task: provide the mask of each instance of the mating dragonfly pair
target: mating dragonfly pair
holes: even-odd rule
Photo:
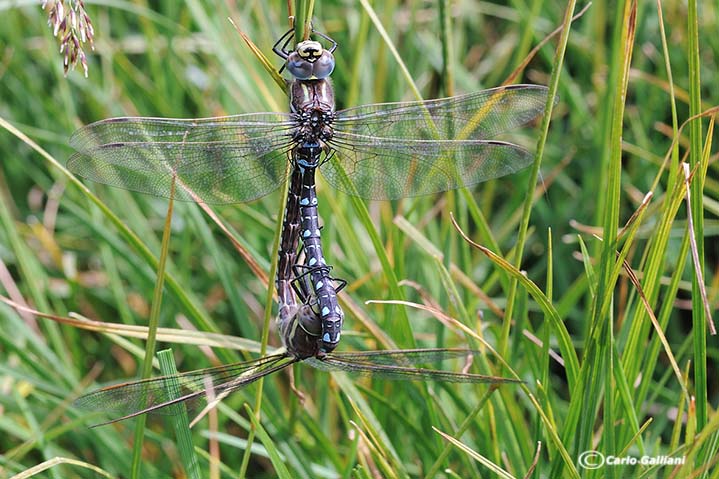
[[[472,185],[518,171],[532,163],[532,154],[518,145],[494,138],[532,121],[544,112],[548,88],[535,85],[513,85],[437,100],[364,105],[335,112],[334,94],[329,78],[335,66],[333,54],[338,45],[326,35],[315,33],[332,45],[326,49],[318,41],[304,40],[288,51],[293,32],[289,30],[273,47],[293,78],[289,83],[290,113],[256,113],[203,119],[115,118],[94,123],[77,131],[69,141],[78,152],[68,161],[68,169],[89,180],[157,196],[215,204],[253,201],[277,189],[292,172],[280,246],[276,284],[279,300],[278,325],[287,352],[241,363],[123,384],[96,391],[80,398],[76,404],[87,409],[114,411],[124,415],[110,422],[154,411],[179,402],[202,400],[209,385],[217,395],[231,392],[303,359],[319,369],[352,371],[394,379],[413,379],[458,382],[514,382],[510,379],[421,368],[419,364],[472,355],[471,349],[434,349],[332,353],[339,341],[344,317],[336,296],[344,282],[333,279],[322,252],[314,175],[318,167],[329,184],[340,191],[370,199],[385,200],[429,194]],[[179,380],[184,392],[178,397],[170,395],[168,383]],[[297,263],[300,238],[304,248],[304,262]]]

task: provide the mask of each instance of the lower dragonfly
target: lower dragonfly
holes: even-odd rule
[[[176,184],[175,199],[211,203],[249,202],[270,193],[285,181],[290,167],[302,173],[296,188],[313,190],[317,168],[330,185],[342,192],[371,199],[388,200],[429,194],[468,186],[516,172],[532,163],[533,154],[518,145],[497,138],[530,122],[543,113],[548,97],[547,87],[536,85],[511,85],[442,99],[365,105],[336,111],[333,88],[328,78],[335,66],[333,54],[338,45],[328,36],[314,32],[332,45],[327,49],[315,40],[304,40],[288,51],[292,31],[288,31],[273,47],[294,79],[288,83],[290,113],[254,113],[204,119],[134,118],[111,118],[88,125],[75,132],[69,142],[78,151],[68,161],[70,171],[93,181],[167,198]],[[305,247],[318,250],[317,264],[308,265],[322,317],[322,349],[329,353],[338,345],[344,317],[326,275],[327,270],[321,251],[319,228],[306,228]],[[317,199],[308,195],[302,197],[302,208],[316,207]]]

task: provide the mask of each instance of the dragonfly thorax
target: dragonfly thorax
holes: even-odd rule
[[[332,121],[335,107],[334,94],[330,81],[326,79],[320,80],[296,80],[291,83],[290,88],[290,108],[292,112],[298,115],[299,121],[306,121],[311,119],[313,113],[320,115],[315,118],[320,121],[327,122]]]
[[[296,145],[294,149],[294,158],[298,165],[304,168],[318,168],[321,153],[327,149],[327,145],[333,135],[332,122],[334,118],[334,112],[329,106],[317,100],[323,95],[309,95],[305,94],[304,99],[314,98],[306,104],[296,100],[300,98],[293,96],[293,107],[303,106],[295,112],[295,128],[293,132],[293,140]],[[304,85],[297,85],[303,93],[308,87]],[[317,88],[309,87],[310,92]],[[314,83],[324,83],[324,81],[312,82]],[[294,82],[298,84],[302,82]]]
[[[331,52],[323,48],[319,42],[308,40],[299,43],[294,51],[287,56],[287,69],[296,79],[301,80],[323,79],[329,77],[333,70],[335,65],[335,60]]]
[[[311,109],[303,111],[297,115],[295,121],[296,127],[293,133],[293,140],[298,143],[311,142],[326,142],[332,139],[333,131],[331,124],[333,119],[332,114],[320,109]]]

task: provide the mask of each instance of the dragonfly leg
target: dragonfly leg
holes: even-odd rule
[[[301,405],[304,405],[305,399],[305,394],[300,390],[296,387],[294,371],[294,368],[290,368],[289,371],[290,381],[289,386],[292,392],[297,396],[299,401]]]
[[[327,35],[317,31],[313,30],[313,33],[331,43],[331,48],[327,50],[331,53],[332,53],[336,50],[338,46],[337,42]]]
[[[332,267],[327,265],[319,266],[310,266],[302,264],[296,264],[292,267],[295,278],[292,281],[292,287],[302,303],[309,304],[309,300],[313,296],[312,292],[313,290],[309,281],[311,274],[317,271],[323,272],[322,275],[333,282],[335,293],[342,291],[348,284],[346,280],[339,278],[331,277],[330,274]]]
[[[323,276],[327,276],[329,279],[329,274],[331,267],[326,265],[320,266],[311,266],[300,264],[295,264],[292,268],[295,277],[292,282],[292,286],[302,303],[308,304],[313,295],[313,289],[310,283],[310,278],[312,273],[318,271],[322,272]]]
[[[334,290],[338,293],[348,285],[347,281],[343,279],[339,278],[331,278],[336,285]]]
[[[291,281],[291,286],[300,300],[300,302],[304,304],[308,304],[311,294],[306,283],[306,279],[300,278],[296,278]]]
[[[287,51],[287,47],[292,39],[292,35],[295,29],[290,29],[284,34],[280,38],[273,46],[273,52],[285,60],[287,60],[290,53]]]

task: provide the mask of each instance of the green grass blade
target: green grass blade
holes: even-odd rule
[[[555,330],[564,361],[569,384],[575,385],[578,378],[579,370],[579,361],[572,345],[570,336],[553,305],[540,289],[520,271],[508,262],[481,245],[474,243],[464,234],[455,222],[455,226],[463,237],[467,241],[489,258],[492,262],[502,269],[526,288],[528,292],[538,304]]]
[[[505,479],[513,479],[514,477],[509,473],[496,464],[495,464],[455,438],[435,428],[434,430],[450,443],[486,467],[498,477]]]
[[[516,249],[514,267],[521,270],[524,250],[539,172],[547,140],[555,99],[559,90],[559,84],[564,62],[576,1],[570,0],[565,8],[561,34],[555,53],[550,81],[548,87],[548,95],[534,159],[531,169],[518,235]],[[507,300],[507,307],[505,311],[505,320],[499,342],[499,348],[500,354],[505,354],[508,346],[512,315],[518,282],[514,279],[510,284]]]
[[[440,31],[440,41],[442,49],[442,73],[443,89],[446,96],[454,96],[454,79],[455,75],[454,60],[455,57],[451,33],[452,33],[451,23],[450,4],[449,0],[439,0],[438,4]]]
[[[398,280],[390,262],[385,248],[373,223],[366,206],[363,200],[355,195],[351,195],[350,200],[358,217],[360,222],[368,234],[387,281],[390,295],[396,300],[400,300],[404,299],[404,295],[398,284]],[[409,323],[409,320],[405,312],[400,308],[393,308],[392,316],[394,319],[390,329],[396,332],[394,338],[400,347],[408,348],[412,348],[416,347]]]
[[[162,243],[153,298],[148,326],[148,334],[145,349],[145,356],[142,365],[141,379],[145,379],[151,376],[156,344],[156,336],[158,327],[164,287],[165,269],[169,247],[174,201],[173,197],[175,185],[174,180],[171,186],[171,193],[163,231]],[[141,477],[142,444],[143,444],[146,415],[140,415],[136,423],[135,438],[133,445],[133,456],[131,477],[136,478]]]
[[[198,479],[201,477],[197,458],[194,449],[187,411],[184,403],[180,403],[169,406],[172,410],[172,414],[169,419],[172,423],[179,455],[183,465],[184,470],[188,477],[192,479]],[[168,398],[178,397],[181,393],[179,380],[172,381],[172,377],[178,375],[171,348],[157,352],[161,374],[164,376],[170,376],[171,380],[167,383],[167,387],[172,389],[169,392]]]
[[[20,139],[44,158],[55,168],[68,178],[72,184],[79,188],[82,192],[118,230],[123,237],[140,255],[147,264],[158,270],[158,261],[147,247],[133,231],[128,228],[122,220],[104,203],[53,157],[21,131],[0,117],[0,127],[4,128]],[[175,279],[172,275],[167,275],[168,286],[175,296],[183,305],[188,313],[206,330],[217,332],[217,328],[207,314],[198,304],[197,300],[185,289]],[[226,356],[225,361],[230,362],[234,359],[230,356]]]
[[[707,396],[707,372],[706,368],[707,352],[706,317],[700,289],[704,287],[697,280],[703,273],[705,264],[704,239],[704,209],[703,204],[705,177],[703,161],[702,126],[701,119],[697,118],[689,124],[690,147],[689,152],[689,164],[695,175],[691,185],[691,214],[694,226],[693,234],[696,244],[696,254],[700,263],[692,266],[699,272],[692,275],[692,330],[694,337],[694,378],[695,386],[697,427],[701,429],[706,424],[708,411]],[[699,7],[696,0],[690,0],[687,4],[687,21],[689,73],[689,116],[696,116],[702,112],[701,99],[699,20]]]
[[[100,476],[110,478],[114,477],[112,474],[90,463],[70,458],[62,457],[54,457],[22,472],[13,476],[12,479],[28,479],[34,477],[38,477],[38,474],[48,470],[58,465],[67,464],[82,468],[87,469]]]
[[[368,15],[374,26],[382,38],[392,54],[400,69],[410,89],[417,100],[422,100],[422,96],[413,79],[412,76],[397,50],[389,35],[383,26],[381,20],[367,0],[360,0],[360,3]]]
[[[286,199],[280,203],[277,215],[272,253],[273,260],[271,264],[269,278],[275,278],[277,271],[277,264],[284,214],[284,210],[289,190],[289,182],[285,180],[282,197]],[[248,446],[245,450],[240,471],[240,477],[244,477],[246,471],[249,463],[252,443],[254,439],[255,430],[254,428],[255,422],[259,423],[261,417],[260,414],[262,406],[263,396],[264,377],[257,380],[257,392],[255,398],[255,413],[257,414],[248,438]],[[268,285],[265,304],[260,353],[262,357],[266,354],[269,336],[274,300],[274,287]]]
[[[250,409],[246,404],[245,409],[251,421],[252,421],[253,429],[268,453],[276,474],[279,479],[292,479],[293,477],[288,469],[286,468],[284,459],[281,456],[275,443],[257,419],[257,414]],[[239,476],[244,478],[244,473]]]

